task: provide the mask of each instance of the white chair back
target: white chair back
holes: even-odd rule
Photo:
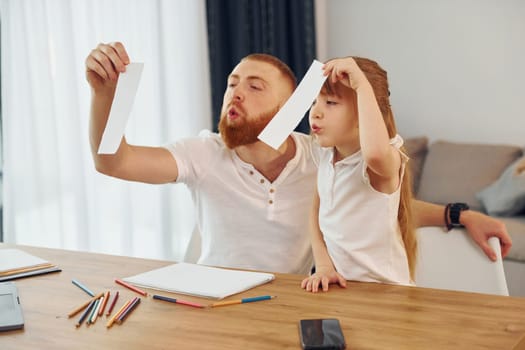
[[[489,244],[497,255],[497,261],[493,262],[487,257],[481,249],[468,235],[465,229],[454,229],[447,233],[440,227],[426,227],[417,229],[419,252],[418,261],[416,267],[416,286],[423,287],[502,295],[508,296],[508,292],[501,255],[499,240],[495,237],[489,238]]]

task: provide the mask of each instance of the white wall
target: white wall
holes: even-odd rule
[[[438,1],[418,0],[317,0],[324,3],[326,18],[316,23],[323,23],[326,42],[321,44],[328,57],[356,55],[372,58],[379,62],[389,73],[392,103],[399,131],[405,137],[427,135],[431,140],[440,139],[455,141],[525,145],[525,0],[444,0]]]

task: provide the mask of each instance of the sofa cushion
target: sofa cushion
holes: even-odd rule
[[[487,213],[491,215],[510,216],[518,214],[525,210],[525,170],[521,169],[525,161],[525,157],[522,157],[508,167],[499,179],[481,191],[477,193],[477,198],[482,204]]]
[[[497,219],[501,220],[506,226],[508,232],[512,240],[512,246],[506,258],[512,260],[523,262],[525,263],[525,216],[516,216],[514,217],[497,217]]]
[[[522,155],[522,150],[516,146],[477,144],[456,143],[441,141],[436,141],[429,148],[421,176],[417,197],[422,200],[442,204],[453,202],[466,202],[473,210],[482,210],[482,206],[479,200],[475,197],[476,193],[495,181],[509,165]]]
[[[428,149],[428,137],[417,137],[415,138],[410,138],[406,139],[404,144],[407,154],[410,158],[409,162],[412,178],[412,182],[413,194],[418,192],[422,169]]]

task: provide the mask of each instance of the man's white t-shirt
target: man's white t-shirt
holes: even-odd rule
[[[320,198],[319,223],[328,251],[337,271],[347,280],[403,284],[407,285],[411,284],[407,258],[397,218],[400,198],[400,186],[391,194],[379,192],[372,187],[367,170],[367,166],[360,151],[333,164],[333,148],[323,148],[320,155],[317,184]],[[399,149],[403,143],[402,138],[397,134],[391,141],[392,145]],[[402,153],[401,179],[404,174],[404,168],[408,157]]]
[[[241,160],[233,150],[227,148],[218,134],[203,130],[198,137],[181,140],[166,147],[177,161],[179,175],[176,183],[185,183],[190,189],[195,206],[198,228],[201,234],[201,255],[198,263],[209,265],[287,273],[307,274],[313,265],[308,228],[308,220],[315,187],[315,180],[317,168],[314,162],[318,149],[310,136],[294,132],[292,136],[296,146],[296,153],[293,159],[289,161],[279,176],[272,184],[251,165]]]

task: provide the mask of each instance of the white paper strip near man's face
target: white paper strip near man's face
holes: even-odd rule
[[[258,138],[273,148],[277,150],[280,146],[298,125],[305,113],[310,107],[313,101],[317,96],[323,84],[327,77],[323,75],[323,64],[315,59],[304,77],[292,95],[260,134]]]
[[[131,111],[143,69],[144,63],[131,63],[126,66],[126,72],[120,74],[117,85],[113,102],[111,108],[110,113],[98,150],[98,154],[113,154],[117,151],[124,133],[129,115]]]

